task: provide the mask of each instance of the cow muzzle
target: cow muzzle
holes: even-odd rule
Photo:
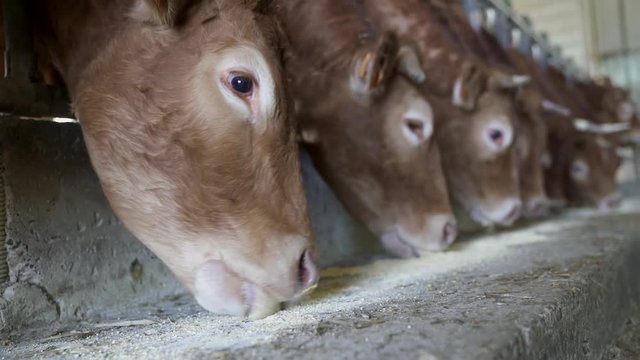
[[[395,255],[406,258],[411,257],[419,257],[429,252],[446,250],[457,239],[458,230],[455,218],[453,216],[445,214],[430,216],[426,221],[421,232],[416,232],[408,231],[406,227],[399,225],[394,226],[392,230],[385,233],[380,238],[383,245],[387,250]]]
[[[510,226],[514,224],[516,220],[518,220],[522,214],[522,200],[513,198],[515,199],[508,199],[504,200],[498,204],[491,207],[476,206],[471,212],[471,218],[478,223],[483,226],[499,225],[504,226]]]
[[[200,267],[196,273],[193,292],[198,303],[207,310],[219,314],[245,316],[254,319],[264,318],[280,310],[285,303],[296,302],[302,297],[315,289],[319,278],[319,271],[311,255],[311,250],[305,250],[298,259],[296,264],[292,267],[294,274],[288,274],[276,284],[257,284],[239,275],[222,261],[218,260],[210,260]]]

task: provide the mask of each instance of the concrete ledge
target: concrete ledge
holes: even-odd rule
[[[588,210],[573,211],[552,220],[507,231],[482,234],[461,241],[450,251],[414,260],[385,260],[372,236],[349,217],[314,170],[308,158],[303,157],[303,171],[314,229],[325,269],[320,288],[307,301],[268,318],[253,322],[203,313],[163,265],[124,229],[108,206],[89,163],[78,126],[1,119],[2,178],[6,197],[0,230],[4,225],[7,279],[0,278],[0,358],[51,357],[186,358],[317,358],[322,359],[399,357],[413,359],[486,359],[599,358],[621,329],[640,298],[640,199],[632,197],[621,211],[604,216]]]
[[[621,212],[604,216],[585,211],[570,212],[560,218],[512,231],[487,234],[459,243],[452,251],[414,260],[380,260],[364,266],[331,268],[324,271],[320,288],[308,301],[260,321],[245,321],[202,313],[188,299],[175,299],[137,309],[116,308],[95,319],[88,318],[61,332],[26,341],[5,344],[3,358],[22,358],[34,356],[96,358],[110,356],[121,358],[258,358],[365,359],[395,357],[411,359],[599,359],[633,311],[633,305],[640,297],[640,201],[629,201]],[[118,313],[125,316],[119,320],[107,317]]]

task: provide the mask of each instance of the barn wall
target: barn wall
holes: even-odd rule
[[[591,50],[589,47],[591,40],[589,31],[585,31],[589,26],[589,18],[587,13],[584,0],[513,0],[512,5],[519,12],[530,16],[537,31],[548,32],[553,43],[562,47],[564,55],[573,58],[580,67],[586,69],[590,68],[589,54]]]
[[[633,91],[636,102],[640,104],[640,23],[634,21],[635,15],[640,14],[640,1],[631,0],[512,0],[512,6],[520,13],[530,15],[536,30],[548,33],[552,43],[562,47],[564,55],[573,58],[579,66],[596,76],[606,75],[612,78],[617,84],[629,88]]]

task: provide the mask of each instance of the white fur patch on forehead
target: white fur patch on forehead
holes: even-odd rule
[[[273,117],[277,104],[275,82],[272,71],[263,55],[257,49],[247,46],[239,46],[222,50],[219,55],[218,68],[223,74],[236,72],[252,76],[254,81],[254,92],[252,100],[250,102],[250,111],[252,116],[252,120],[256,122],[265,121]],[[230,104],[240,111],[247,111],[247,103],[225,88],[222,92]]]
[[[455,82],[452,95],[452,101],[455,106],[464,106],[465,104],[462,92],[463,90],[463,81],[462,77],[458,77]]]
[[[435,59],[442,55],[444,53],[444,49],[440,48],[436,48],[434,49],[430,49],[427,54],[427,57],[430,59]]]

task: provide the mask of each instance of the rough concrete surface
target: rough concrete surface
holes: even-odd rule
[[[612,345],[611,344],[605,353],[603,360],[636,360],[640,359],[640,310],[639,308],[635,315],[628,320],[622,334],[616,338]]]
[[[623,329],[640,295],[640,198],[629,199],[621,211],[605,215],[586,210],[572,211],[546,222],[522,225],[516,230],[484,233],[461,240],[449,251],[411,260],[384,259],[371,235],[348,216],[313,169],[308,158],[303,157],[303,171],[311,215],[324,269],[319,289],[304,302],[258,322],[203,313],[163,265],[124,229],[110,210],[89,163],[78,126],[2,120],[0,134],[4,186],[7,198],[5,219],[10,280],[0,284],[0,358],[161,358],[368,359],[393,357],[411,359],[600,359]]]
[[[321,286],[306,302],[260,321],[247,321],[200,312],[187,298],[182,305],[171,301],[138,309],[119,309],[121,318],[87,319],[64,331],[5,345],[3,358],[51,357],[66,358],[77,356],[84,358],[251,358],[272,359],[303,358],[320,359],[365,359],[395,357],[410,359],[599,359],[631,312],[631,300],[640,298],[640,283],[637,277],[640,272],[640,202],[629,203],[626,212],[599,217],[589,212],[575,212],[553,220],[512,231],[495,233],[461,242],[451,251],[413,260],[379,260],[363,266],[330,268],[323,272]]]
[[[140,244],[122,225],[110,209],[90,164],[78,125],[30,121],[14,121],[9,118],[2,118],[0,132],[1,165],[6,197],[6,218],[0,219],[5,230],[9,281],[0,285],[0,338],[18,336],[31,329],[84,318],[101,312],[107,307],[117,304],[139,304],[156,301],[184,291],[165,266]]]

